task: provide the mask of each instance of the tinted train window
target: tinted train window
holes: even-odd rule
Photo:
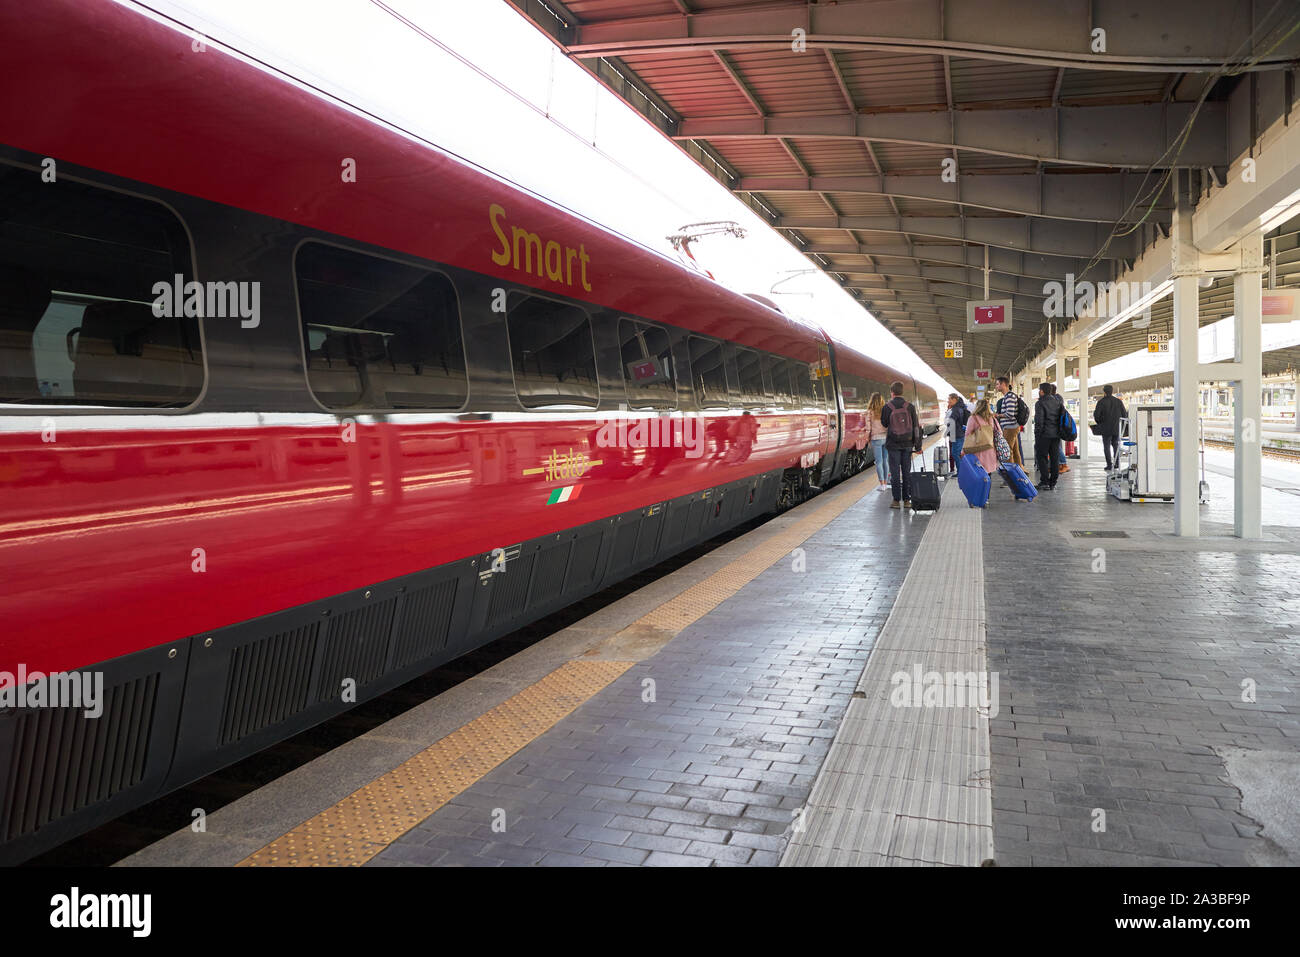
[[[173,408],[192,404],[203,387],[203,372],[197,296],[190,316],[185,316],[186,284],[193,277],[188,239],[179,220],[161,204],[66,180],[44,184],[37,173],[0,164],[0,402],[13,403]],[[182,296],[175,297],[178,275]]]
[[[745,348],[736,348],[736,359],[740,392],[742,399],[746,404],[760,406],[767,404],[769,400],[768,391],[764,384],[762,358],[758,352]]]
[[[315,242],[303,244],[296,255],[295,268],[309,382],[313,395],[327,408],[422,409],[455,409],[464,405],[468,391],[457,296],[449,279],[429,270]]]
[[[516,388],[521,403],[529,408],[563,405],[596,407],[599,401],[593,341],[589,317],[585,311],[577,307],[533,296],[512,295],[508,304],[507,322]]]
[[[627,319],[620,319],[619,324],[622,363],[628,402],[632,408],[674,408],[676,404],[675,376],[672,366],[670,341],[666,331],[660,327]]]
[[[776,404],[784,408],[791,408],[795,405],[794,394],[792,387],[790,361],[783,357],[770,356],[770,365]]]
[[[730,405],[730,395],[724,361],[723,343],[691,336],[689,342],[692,378],[698,403],[702,407],[726,407]]]

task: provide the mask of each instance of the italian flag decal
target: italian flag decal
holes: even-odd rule
[[[552,490],[546,504],[557,504],[573,500],[577,498],[583,486],[579,484],[559,488]]]

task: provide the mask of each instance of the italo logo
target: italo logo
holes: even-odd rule
[[[1046,297],[1043,308],[1045,318],[1079,317],[1096,307],[1096,314],[1101,317],[1114,316],[1138,303],[1148,303],[1141,313],[1142,321],[1134,321],[1134,327],[1144,327],[1150,323],[1150,298],[1154,289],[1150,282],[1106,282],[1076,281],[1073,273],[1066,273],[1065,282],[1050,281],[1044,284],[1043,292]]]
[[[74,885],[68,894],[56,894],[51,899],[50,925],[54,928],[68,929],[89,928],[130,928],[134,937],[148,937],[151,932],[151,894],[99,894],[83,893]]]
[[[663,448],[684,448],[686,458],[697,459],[704,454],[706,442],[705,429],[697,416],[685,416],[680,418],[663,418],[657,417],[625,418],[617,417],[606,420],[597,433],[596,440],[597,447],[630,449]]]
[[[17,673],[0,670],[0,708],[82,708],[86,718],[95,719],[102,715],[104,676],[99,671],[55,672],[47,675],[38,671],[28,672],[24,664],[19,664]]]
[[[890,704],[896,707],[916,707],[935,708],[974,707],[987,712],[990,719],[995,718],[999,712],[998,701],[999,675],[995,672],[924,672],[920,663],[913,665],[911,671],[898,671],[891,676]]]
[[[161,281],[155,283],[151,290],[155,296],[153,311],[156,317],[169,317],[240,318],[241,328],[256,328],[260,323],[260,282],[211,282],[185,281],[183,275],[175,274],[171,282]]]

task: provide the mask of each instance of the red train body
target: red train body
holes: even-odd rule
[[[352,679],[361,700],[750,517],[790,503],[866,464],[860,388],[844,389],[845,376],[880,390],[903,378],[932,432],[940,415],[933,391],[785,317],[392,128],[212,47],[196,52],[189,34],[116,3],[51,2],[0,9],[0,46],[9,76],[0,103],[0,348],[0,672],[102,671],[108,704],[97,719],[17,707],[0,713],[0,858],[18,859],[346,708],[339,682]],[[226,316],[179,317],[160,333],[155,285],[173,278],[256,290],[259,314]],[[409,317],[436,313],[446,335],[434,342]]]

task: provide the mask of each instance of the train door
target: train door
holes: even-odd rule
[[[826,398],[831,408],[830,419],[833,432],[830,453],[831,468],[823,474],[829,475],[832,480],[842,476],[845,453],[843,446],[845,431],[845,411],[840,378],[835,358],[833,344],[828,349],[822,346],[823,359],[827,372],[824,382],[824,391],[830,391]]]

